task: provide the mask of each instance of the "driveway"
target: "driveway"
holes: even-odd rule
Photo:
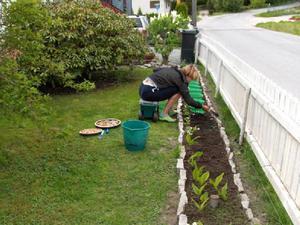
[[[284,16],[280,18],[260,18],[253,16],[256,14],[268,10],[266,9],[261,9],[257,10],[253,10],[240,13],[222,15],[218,16],[205,17],[197,24],[200,31],[204,33],[209,37],[218,42],[231,52],[260,72],[272,80],[292,95],[299,99],[300,99],[300,36],[277,32],[255,27],[255,24],[262,22],[273,20],[286,20],[290,17]],[[278,9],[300,5],[300,2],[286,6],[276,7]]]

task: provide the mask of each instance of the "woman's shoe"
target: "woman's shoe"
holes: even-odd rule
[[[166,115],[161,113],[159,119],[159,120],[163,121],[172,122],[176,122],[176,119],[171,118],[169,115]]]

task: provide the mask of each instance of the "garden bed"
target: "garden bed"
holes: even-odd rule
[[[200,221],[205,225],[221,225],[228,224],[237,225],[248,224],[248,220],[242,208],[238,191],[233,179],[233,175],[229,164],[224,142],[220,135],[220,132],[217,123],[210,114],[203,115],[190,115],[190,127],[200,127],[200,129],[193,132],[193,137],[199,136],[196,144],[190,145],[185,142],[186,151],[186,155],[184,163],[186,167],[187,173],[186,190],[188,198],[188,204],[186,205],[185,212],[188,218],[189,223]],[[221,187],[228,181],[228,200],[224,201],[220,200],[219,205],[216,209],[210,208],[209,203],[203,211],[199,211],[195,206],[192,199],[197,199],[192,188],[193,179],[192,175],[193,167],[189,164],[188,159],[196,152],[201,150],[204,153],[202,157],[198,158],[197,164],[204,167],[204,171],[210,171],[210,178],[215,178],[219,175],[224,172],[223,180],[220,185]],[[208,184],[205,190],[212,194],[216,194],[212,186]]]

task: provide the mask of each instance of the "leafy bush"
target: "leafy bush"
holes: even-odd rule
[[[208,8],[211,9],[218,11],[222,11],[224,9],[223,6],[223,0],[211,0],[210,2],[210,0],[206,3],[209,4],[211,4],[211,7]]]
[[[223,7],[225,11],[230,12],[236,12],[241,11],[243,4],[243,0],[223,0]]]
[[[134,30],[132,22],[123,15],[113,13],[108,9],[99,6],[97,2],[91,1],[68,1],[55,5],[51,5],[50,9],[52,16],[52,21],[50,27],[45,33],[45,38],[47,49],[47,53],[53,61],[60,62],[64,62],[65,74],[68,82],[64,82],[60,77],[56,77],[58,81],[61,81],[68,86],[74,87],[72,81],[79,79],[84,82],[84,86],[88,87],[87,82],[82,79],[89,79],[89,75],[91,71],[100,70],[106,71],[115,69],[116,65],[124,64],[143,57],[145,49],[145,44],[140,34]]]
[[[260,8],[265,7],[266,3],[266,1],[264,0],[251,0],[250,3],[251,8]]]
[[[19,0],[11,2],[9,6],[4,5],[4,25],[5,29],[0,35],[1,40],[0,45],[2,57],[0,63],[1,75],[0,73],[1,97],[0,104],[13,110],[18,109],[25,112],[37,102],[43,98],[38,91],[39,87],[46,84],[58,85],[64,87],[71,87],[79,91],[86,91],[95,87],[94,83],[89,79],[91,72],[99,70],[103,72],[113,70],[119,65],[127,64],[143,58],[145,50],[145,42],[139,33],[135,30],[132,22],[126,16],[114,13],[103,7],[97,2],[92,0],[80,1],[59,1],[44,3],[40,0]]]
[[[185,17],[189,16],[188,15],[188,7],[186,3],[184,2],[180,2],[182,3],[177,4],[175,10],[176,8],[177,13],[182,16]]]
[[[165,63],[168,58],[169,54],[170,54],[174,47],[178,46],[180,41],[178,31],[180,29],[186,29],[189,21],[187,17],[168,15],[170,16],[165,16],[154,19],[150,24],[149,29],[149,36],[150,40],[154,43],[155,48],[157,52],[161,53],[164,59]]]
[[[28,79],[24,73],[18,71],[18,66],[15,60],[6,57],[2,57],[0,63],[0,104],[1,112],[9,114],[12,112],[20,112],[23,114],[28,114],[35,117],[37,112],[39,114],[48,111],[45,107],[44,103],[48,96],[41,96],[38,90],[34,85],[32,80]]]

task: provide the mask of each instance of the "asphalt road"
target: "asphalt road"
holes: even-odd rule
[[[256,14],[263,11],[267,11],[267,9],[260,9],[239,13],[208,17],[204,17],[198,24],[198,28],[209,37],[217,41],[227,49],[261,73],[272,80],[296,98],[300,99],[300,36],[277,32],[255,27],[255,24],[262,21],[277,20],[286,19],[286,17],[272,19],[266,18],[260,18],[253,16]],[[300,3],[297,3],[293,5],[300,5]],[[284,6],[285,7],[289,7],[292,5]]]

